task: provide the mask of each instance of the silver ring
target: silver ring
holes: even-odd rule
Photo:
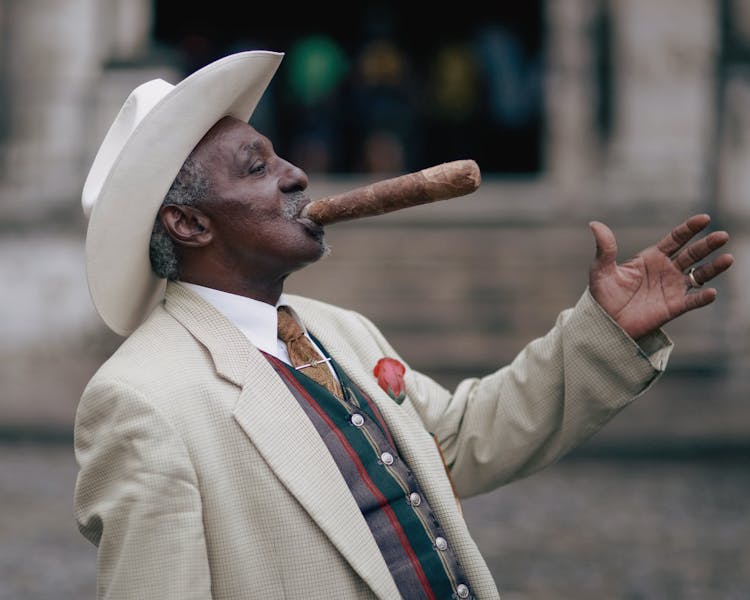
[[[692,266],[689,270],[687,274],[688,277],[692,288],[700,288],[704,285],[698,283],[694,275],[694,273],[696,269],[696,267]]]

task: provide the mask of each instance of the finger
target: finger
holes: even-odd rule
[[[687,246],[677,253],[673,261],[678,268],[683,271],[692,265],[702,260],[710,254],[725,245],[729,239],[729,234],[724,231],[718,231],[709,234],[703,238]]]
[[[597,271],[601,274],[606,274],[615,268],[617,253],[617,245],[615,237],[613,233],[609,227],[602,223],[597,221],[591,221],[589,226],[594,236],[596,245],[596,254],[595,259],[592,264],[592,271]]]
[[[656,247],[667,256],[670,256],[676,252],[686,243],[698,233],[707,227],[710,222],[710,216],[706,213],[694,215],[676,227],[659,242]]]
[[[713,302],[717,296],[717,291],[713,288],[706,288],[687,295],[685,298],[685,304],[686,312],[692,310],[705,306]]]
[[[693,277],[697,283],[701,286],[710,281],[731,267],[734,261],[733,255],[729,254],[722,254],[711,261],[697,267],[693,272]],[[691,287],[690,282],[687,283]]]

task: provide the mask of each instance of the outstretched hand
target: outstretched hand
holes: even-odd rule
[[[597,245],[596,257],[589,270],[589,286],[592,296],[609,315],[634,339],[653,331],[684,313],[707,305],[715,300],[717,293],[715,288],[704,288],[703,285],[728,269],[734,261],[732,254],[724,253],[702,263],[711,253],[725,245],[730,236],[724,231],[715,231],[697,240],[692,239],[709,225],[710,217],[706,214],[696,214],[677,226],[658,243],[643,250],[622,264],[617,264],[617,244],[613,232],[603,223],[594,221],[589,224]]]

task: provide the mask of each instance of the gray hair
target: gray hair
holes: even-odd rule
[[[165,196],[160,208],[169,205],[175,205],[196,206],[207,197],[210,187],[210,180],[201,166],[189,156],[182,166]],[[175,244],[161,222],[160,214],[157,212],[152,231],[149,247],[149,254],[152,270],[159,277],[171,280],[179,279],[180,266]]]

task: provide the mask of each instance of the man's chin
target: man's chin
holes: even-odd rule
[[[304,265],[308,265],[313,264],[328,257],[331,253],[331,248],[322,234],[320,237],[316,236],[317,248],[315,252],[310,251],[307,260],[304,260]]]

